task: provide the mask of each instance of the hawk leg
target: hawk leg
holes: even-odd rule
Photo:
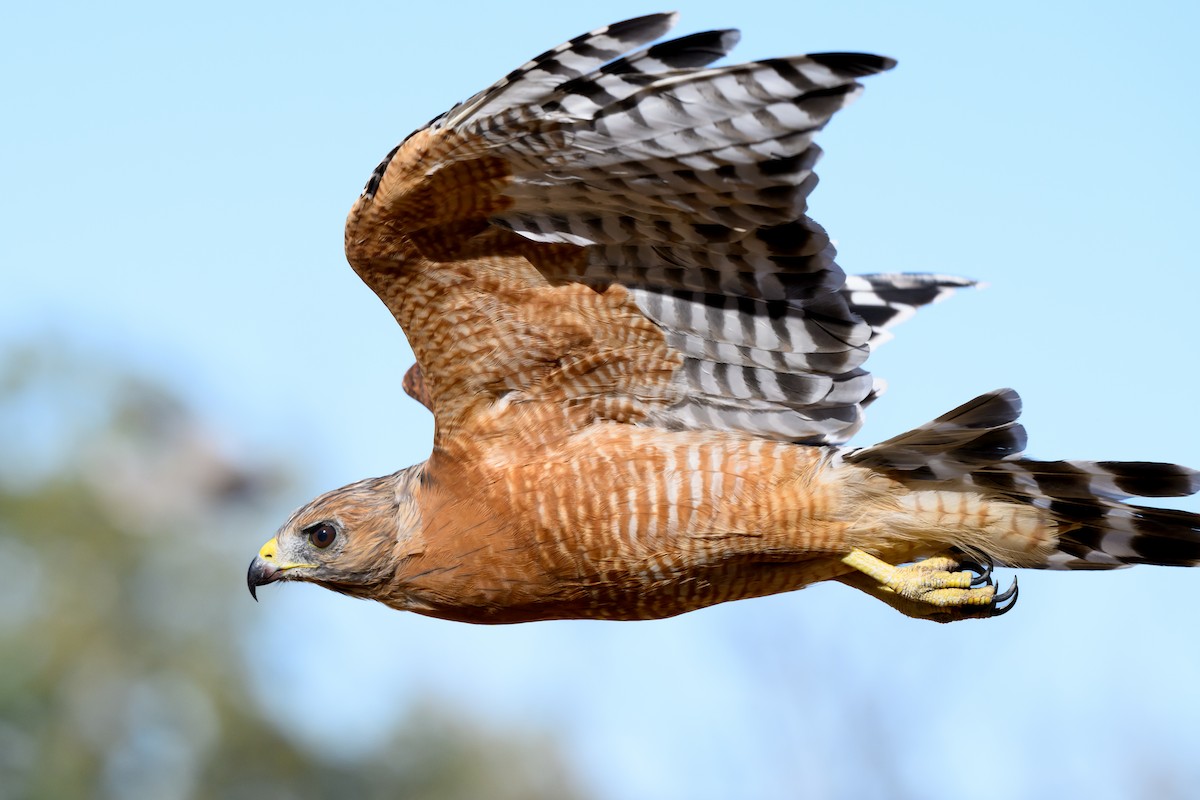
[[[857,573],[841,577],[841,581],[877,598],[910,617],[945,622],[971,618],[983,618],[1001,615],[1013,607],[1018,595],[1016,578],[1007,590],[999,593],[991,575],[991,567],[948,555],[933,557],[904,566],[894,566],[858,548],[841,560]]]

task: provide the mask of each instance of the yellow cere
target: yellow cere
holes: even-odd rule
[[[259,551],[259,557],[268,560],[275,561],[277,553],[277,539],[273,537],[265,543]]]

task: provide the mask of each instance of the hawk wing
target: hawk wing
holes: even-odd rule
[[[826,232],[805,214],[819,152],[813,135],[862,91],[855,79],[891,68],[893,60],[867,54],[827,53],[708,68],[739,39],[735,30],[699,33],[622,55],[659,37],[674,24],[675,14],[659,14],[617,23],[578,37],[534,59],[408,137],[376,169],[347,221],[348,260],[403,325],[419,363],[405,381],[406,390],[434,411],[441,435],[497,405],[552,403],[581,419],[605,418],[676,429],[716,428],[811,444],[844,442],[861,424],[861,409],[878,391],[862,365],[888,323],[970,281],[938,275],[865,275],[846,281]]]

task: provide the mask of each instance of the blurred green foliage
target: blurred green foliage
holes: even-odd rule
[[[402,797],[414,800],[574,798],[582,796],[546,736],[486,730],[436,707],[421,708],[399,722],[389,745],[355,760],[331,761],[290,738],[265,715],[266,699],[252,697],[237,644],[250,602],[241,584],[228,585],[228,574],[241,574],[248,532],[269,529],[266,511],[278,516],[278,495],[291,479],[277,463],[247,459],[162,386],[63,347],[40,347],[7,354],[0,365],[0,798],[219,798]]]

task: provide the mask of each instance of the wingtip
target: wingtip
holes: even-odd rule
[[[608,35],[624,38],[624,34],[633,31],[637,31],[639,40],[646,41],[662,36],[674,27],[678,22],[680,15],[679,11],[669,11],[650,14],[632,18],[609,25],[605,31]]]
[[[873,54],[848,52],[831,52],[825,53],[810,54],[808,58],[834,71],[855,77],[863,77],[889,70],[895,67],[898,62],[892,58]]]

